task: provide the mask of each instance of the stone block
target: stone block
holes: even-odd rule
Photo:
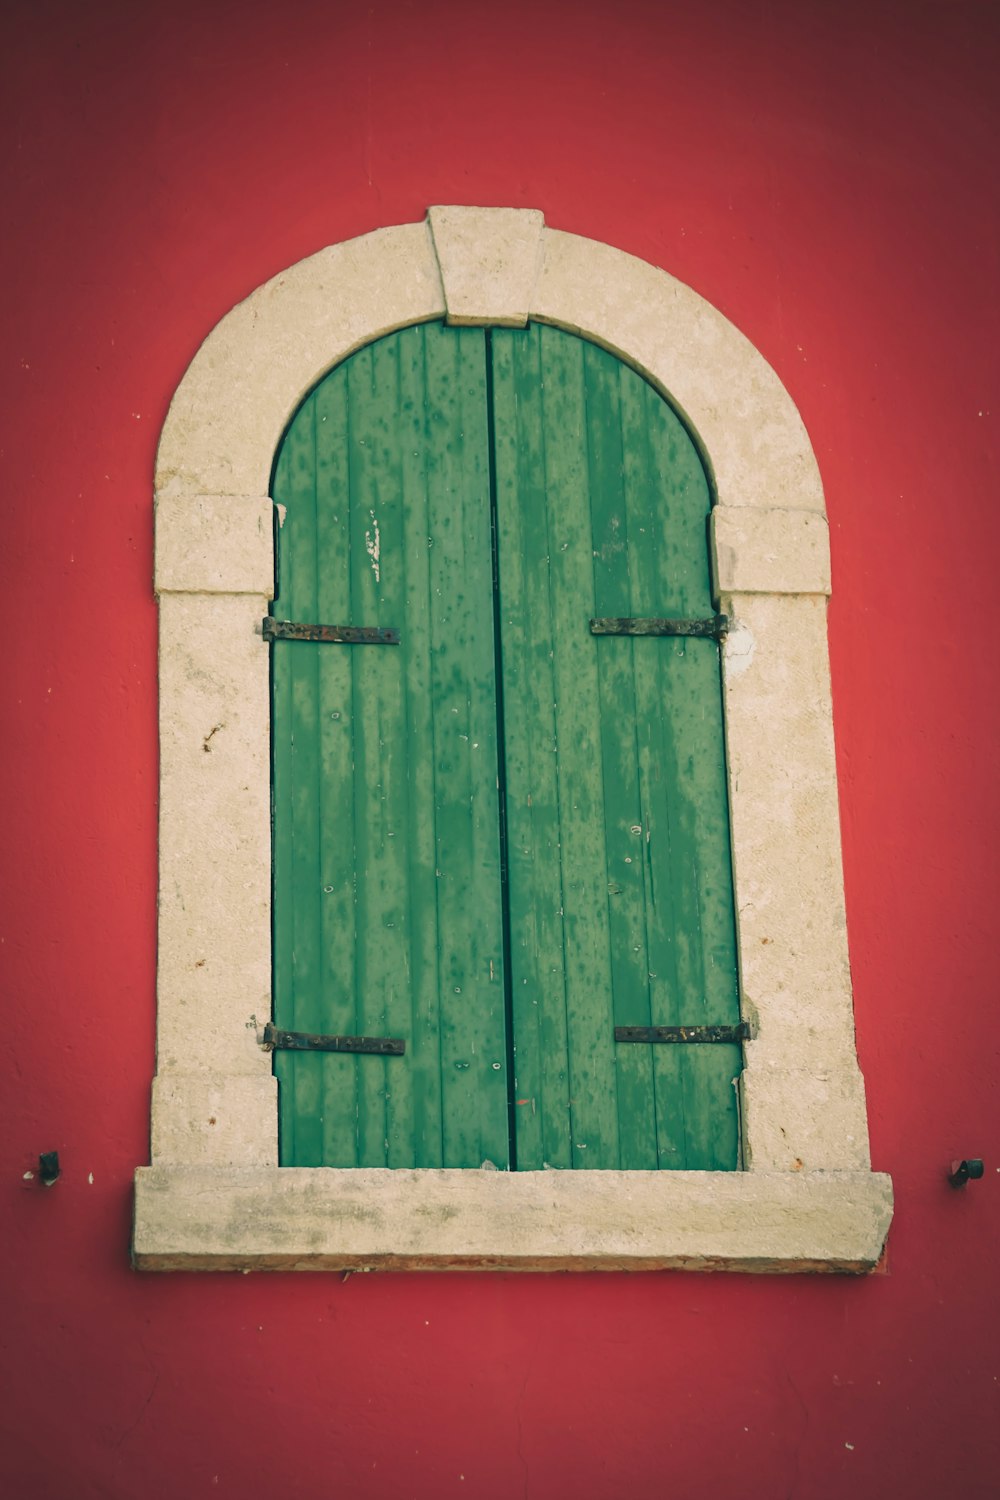
[[[733,593],[760,594],[830,594],[830,565],[828,525],[823,515],[804,510],[747,508],[730,505],[714,507],[710,520],[714,597]]]
[[[156,592],[219,593],[251,593],[271,598],[274,584],[273,509],[271,498],[216,495],[178,495],[157,497],[155,513],[155,562],[154,585]]]
[[[534,284],[538,270],[543,217],[540,211],[505,208],[433,207],[427,211],[443,283],[448,323],[522,327],[527,323]]]
[[[765,1272],[833,1271],[862,1272],[876,1265],[885,1243],[893,1204],[889,1178],[868,1172],[496,1172],[451,1170],[276,1168],[228,1170],[155,1166],[137,1172],[133,1257],[136,1268],[154,1270],[520,1270],[533,1271],[690,1269]]]

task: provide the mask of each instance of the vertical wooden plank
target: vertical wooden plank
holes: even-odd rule
[[[402,330],[397,339],[399,363],[399,424],[404,533],[402,563],[404,573],[406,638],[402,650],[407,718],[405,827],[396,835],[405,841],[407,910],[405,964],[409,994],[409,1013],[398,1034],[409,1037],[405,1106],[411,1114],[408,1130],[402,1118],[402,1091],[399,1082],[392,1087],[389,1104],[389,1166],[437,1166],[444,1162],[440,1043],[440,979],[437,934],[437,904],[435,826],[434,704],[431,685],[430,472],[427,438],[426,328]]]
[[[322,1029],[335,1033],[353,1033],[355,1020],[356,913],[354,871],[355,833],[352,801],[338,791],[351,783],[354,765],[352,684],[355,655],[351,650],[308,645],[317,660],[320,761],[315,814],[320,834]],[[316,621],[334,623],[351,620],[350,583],[352,568],[346,380],[339,373],[320,384],[311,398],[314,407],[316,524]],[[357,1164],[357,1091],[360,1067],[350,1058],[325,1054],[311,1064],[322,1076],[322,1131],[321,1160]],[[291,657],[302,648],[295,644],[273,650],[276,661],[283,653]],[[310,616],[300,612],[294,617],[308,620]],[[287,514],[282,531],[292,523]],[[289,897],[297,902],[296,890]]]
[[[404,793],[406,726],[400,654],[398,648],[351,648],[354,767],[352,789],[355,862],[356,959],[354,1027],[358,1035],[392,1035],[390,1016],[407,1026],[409,1019],[404,971],[406,846],[397,836],[405,824]],[[350,620],[356,623],[400,626],[404,604],[400,460],[397,428],[398,386],[396,339],[362,349],[346,364],[350,495]],[[358,1165],[384,1166],[389,1155],[386,1095],[400,1066],[387,1059],[364,1057],[351,1061],[357,1076]]]
[[[290,660],[272,651],[271,668],[272,841],[273,901],[276,907],[292,884],[292,833],[290,811],[290,765],[291,685]],[[275,1017],[284,1014],[292,1025],[293,964],[294,936],[289,920],[277,923],[272,912],[272,998]],[[279,1144],[283,1159],[293,1159],[296,1152],[295,1076],[280,1053],[273,1060],[279,1087]],[[294,444],[285,439],[279,452],[273,483],[274,493],[294,497],[293,482],[297,467],[293,460]],[[279,533],[276,557],[276,593],[272,608],[276,616],[282,616],[287,608],[281,594],[289,575],[286,557],[287,545]]]
[[[498,760],[490,515],[490,479],[486,409],[485,336],[481,330],[447,329],[434,324],[426,330],[426,450],[428,454],[431,689],[434,717],[435,886],[437,895],[444,1165],[480,1166],[486,1160],[503,1169],[508,1165],[507,1096],[499,830],[497,807]]]
[[[611,980],[606,1026],[650,1024],[650,959],[646,935],[647,873],[638,752],[638,730],[632,640],[592,639],[597,669],[603,774],[603,809],[606,833],[608,918]],[[630,615],[641,612],[631,586],[632,560],[643,539],[631,537],[623,481],[631,456],[626,451],[622,425],[619,362],[592,345],[582,345],[587,411],[585,438],[588,456],[589,506],[592,531],[595,615]],[[635,1047],[614,1048],[621,1165],[627,1168],[652,1168],[658,1166],[651,1049]]]
[[[654,652],[642,652],[640,640],[628,642],[636,710],[636,746],[641,798],[640,833],[645,879],[644,902],[645,947],[650,989],[643,1015],[672,1017],[668,1024],[680,1024],[685,1002],[692,1003],[682,979],[677,945],[684,940],[684,913],[676,898],[676,886],[688,887],[692,872],[682,866],[683,851],[673,843],[669,806],[677,768],[670,728],[670,708],[660,696],[665,677],[663,657],[674,652],[675,641],[654,641]],[[649,437],[651,391],[631,371],[619,370],[623,438],[627,457],[623,470],[622,501],[633,541],[630,558],[632,614],[668,613],[666,602],[690,597],[694,616],[706,612],[703,599],[677,575],[690,568],[686,549],[675,543],[668,511],[670,474],[661,475],[654,463]],[[654,1084],[658,1166],[686,1166],[684,1079],[688,1068],[681,1048],[650,1048],[650,1060]],[[612,642],[612,653],[624,657],[623,642]],[[704,536],[690,541],[696,551],[704,551]],[[668,552],[675,567],[665,566]]]
[[[291,1027],[308,1029],[323,1016],[320,941],[320,825],[314,809],[319,790],[317,716],[319,658],[316,646],[306,645],[299,654],[279,652],[274,679],[274,705],[281,718],[280,736],[274,742],[274,788],[276,828],[275,863],[282,875],[283,889],[297,892],[297,900],[285,903],[282,928],[276,931],[276,1015],[283,1017],[287,1005]],[[281,540],[278,610],[290,603],[303,611],[303,619],[316,609],[315,401],[308,401],[300,412],[294,430],[281,452],[278,481],[286,511],[295,521]],[[322,1161],[322,1062],[310,1056],[306,1069],[290,1066],[287,1058],[276,1058],[281,1100],[280,1119],[282,1140],[303,1165],[317,1165]]]
[[[569,1168],[573,1161],[570,1122],[570,1090],[563,921],[564,913],[556,723],[556,698],[544,433],[539,406],[542,355],[536,329],[524,334],[492,331],[492,390],[503,681],[511,968],[511,1007],[515,1064],[514,1103],[518,1169]]]

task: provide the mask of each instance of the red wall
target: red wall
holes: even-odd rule
[[[993,496],[997,247],[991,127],[999,9],[989,0],[672,0],[308,2],[7,0],[5,27],[3,253],[3,768],[7,865],[0,920],[5,1012],[2,1160],[6,1388],[0,1493],[25,1500],[172,1500],[178,1496],[643,1500],[658,1496],[947,1500],[996,1494],[998,1148],[995,1009],[996,679],[993,662],[998,513]],[[868,1085],[874,1165],[893,1174],[898,1201],[886,1272],[865,1279],[698,1276],[136,1276],[127,1261],[132,1170],[148,1158],[148,1087],[153,1068],[156,750],[150,484],[155,444],[170,396],[200,340],[231,305],[276,271],[328,243],[420,216],[434,202],[539,206],[553,226],[610,242],[687,280],[743,329],[778,370],[807,420],[827,486],[835,575],[831,638],[858,1043]],[[952,1156],[985,1156],[987,1178],[955,1193],[943,1177]],[[59,1148],[65,1174],[51,1192],[22,1177],[46,1149]]]

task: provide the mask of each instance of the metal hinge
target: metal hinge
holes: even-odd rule
[[[735,1043],[749,1039],[751,1034],[748,1022],[742,1021],[735,1025],[663,1026],[617,1026],[614,1033],[616,1042],[643,1043],[665,1043],[672,1044],[685,1043],[704,1044]]]
[[[326,642],[333,643],[399,645],[400,633],[397,628],[310,624],[278,620],[267,615],[262,622],[262,634],[265,641],[281,640]]]
[[[729,626],[729,616],[721,614],[701,619],[612,617],[590,619],[590,632],[595,635],[642,636],[680,636],[710,638],[720,641],[727,634]]]
[[[280,1049],[302,1051],[318,1051],[386,1055],[403,1055],[405,1051],[405,1039],[385,1037],[310,1034],[279,1029],[269,1022],[264,1026],[262,1044],[265,1050]]]

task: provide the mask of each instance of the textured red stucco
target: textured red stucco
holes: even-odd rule
[[[15,1500],[196,1500],[200,1496],[617,1500],[621,1497],[968,1500],[998,1493],[998,1185],[995,848],[997,840],[996,510],[996,5],[989,0],[718,0],[641,3],[175,0],[169,5],[9,0],[3,26],[3,528],[2,769],[5,869],[0,918],[4,1027],[0,1179],[6,1292],[0,1493]],[[127,1262],[132,1170],[148,1158],[148,1090],[153,1067],[156,760],[150,482],[155,444],[169,398],[199,342],[225,311],[268,276],[325,244],[422,215],[430,202],[539,206],[551,225],[609,242],[670,270],[722,309],[775,365],[806,418],[826,481],[836,582],[830,629],[859,1054],[867,1077],[874,1165],[893,1174],[898,1200],[886,1272],[862,1280],[704,1276],[136,1276]],[[962,1154],[986,1157],[986,1179],[955,1193],[942,1174]],[[50,1192],[22,1176],[55,1147],[65,1174]]]

